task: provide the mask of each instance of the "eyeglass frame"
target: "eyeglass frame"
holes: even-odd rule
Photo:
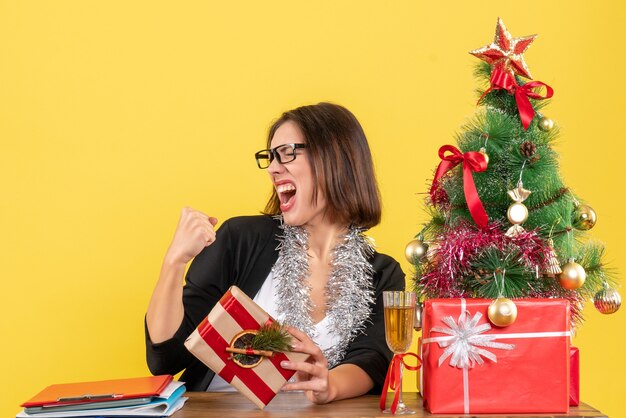
[[[296,149],[303,149],[307,148],[307,144],[303,143],[292,143],[290,144],[283,144],[271,149],[264,149],[259,151],[255,153],[255,158],[259,169],[265,169],[269,167],[275,158],[280,164],[284,164],[295,160],[297,156]],[[279,153],[276,151],[280,148],[284,148],[285,147],[290,147],[292,150],[292,154],[288,156],[293,156],[293,158],[286,161],[282,160]],[[260,154],[265,152],[269,153],[269,158],[259,158]],[[267,166],[263,167],[262,168],[260,160],[269,161]]]

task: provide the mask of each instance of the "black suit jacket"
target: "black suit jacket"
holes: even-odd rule
[[[146,352],[148,367],[153,374],[176,374],[184,369],[181,380],[186,382],[187,390],[204,392],[215,374],[185,348],[184,341],[207,315],[231,285],[235,285],[253,299],[269,274],[278,257],[277,245],[280,232],[279,221],[267,215],[231,218],[218,229],[216,241],[200,253],[193,261],[186,275],[186,283],[183,290],[184,318],[178,330],[171,339],[158,343],[153,343],[145,326]],[[361,367],[374,381],[373,393],[380,393],[392,354],[385,342],[382,290],[403,290],[405,286],[404,275],[398,263],[391,257],[375,252],[370,260],[374,270],[373,281],[375,304],[364,334],[359,335],[349,345],[341,364],[350,363]]]

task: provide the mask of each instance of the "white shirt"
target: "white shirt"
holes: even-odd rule
[[[270,272],[263,285],[256,295],[253,300],[267,312],[271,316],[281,323],[284,319],[284,315],[279,315],[276,302],[279,297],[276,293],[276,281],[272,272]],[[338,342],[340,336],[329,333],[328,324],[329,319],[326,315],[321,321],[315,324],[316,334],[312,339],[322,350],[328,349]],[[236,389],[218,375],[216,374],[207,389],[208,392],[225,392],[236,391]]]

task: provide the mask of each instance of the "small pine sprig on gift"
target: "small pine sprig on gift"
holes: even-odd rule
[[[292,337],[280,323],[274,321],[273,323],[264,325],[257,331],[243,331],[233,343],[233,347],[227,347],[227,351],[233,353],[232,357],[236,363],[244,367],[253,367],[260,363],[263,357],[271,357],[276,352],[285,352],[290,350],[292,342]],[[253,350],[254,354],[246,353],[247,350]]]
[[[251,348],[258,350],[265,350],[277,352],[285,352],[291,350],[292,337],[281,324],[276,322],[262,326],[252,340],[251,344]]]

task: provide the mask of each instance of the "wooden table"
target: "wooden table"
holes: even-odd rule
[[[315,405],[310,403],[302,393],[279,393],[266,408],[262,411],[242,395],[238,393],[211,393],[189,392],[183,396],[190,397],[183,409],[174,414],[171,418],[204,418],[217,417],[221,418],[234,417],[240,418],[253,417],[380,417],[389,418],[393,415],[382,414],[379,409],[379,396],[368,395],[357,398],[334,402],[326,405]],[[569,414],[531,415],[481,415],[481,417],[511,417],[515,416],[540,417],[608,417],[592,407],[583,403],[579,406],[570,408]],[[406,393],[402,395],[406,404],[417,413],[411,417],[419,418],[424,417],[451,417],[455,415],[433,415],[423,410],[421,397],[416,393]],[[459,415],[466,418],[469,415]]]

